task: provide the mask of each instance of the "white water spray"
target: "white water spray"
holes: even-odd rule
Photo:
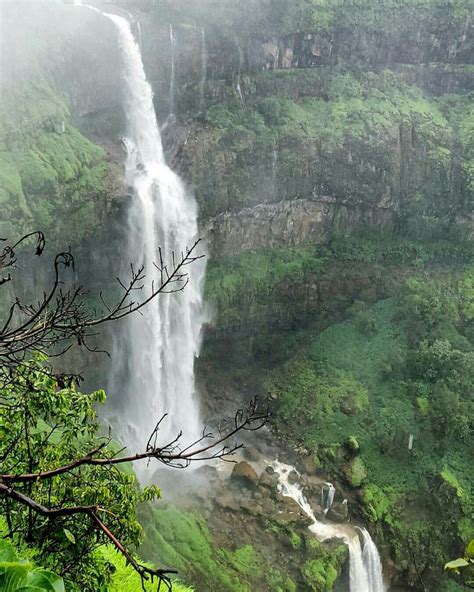
[[[339,538],[347,545],[349,552],[349,570],[350,592],[385,592],[382,573],[382,567],[377,549],[366,529],[357,529],[348,524],[339,525],[320,522],[316,518],[310,505],[304,495],[300,483],[289,483],[289,476],[295,469],[291,466],[274,460],[272,466],[279,476],[279,490],[282,495],[294,499],[313,523],[309,528],[321,542],[331,538]],[[360,530],[364,544],[363,548],[357,531]]]
[[[176,40],[173,28],[171,24],[169,26],[170,52],[170,58],[171,70],[170,77],[169,100],[169,108],[170,112],[169,115],[170,117],[174,115],[175,103],[175,85],[176,69],[175,65],[176,57]]]
[[[130,448],[143,448],[159,419],[165,413],[169,414],[160,427],[157,444],[169,443],[183,429],[183,443],[190,443],[199,437],[201,423],[194,381],[194,361],[199,352],[203,310],[202,290],[205,268],[203,260],[197,260],[183,271],[188,273],[188,283],[182,292],[160,295],[145,307],[142,315],[130,316],[120,335],[115,337],[111,386],[112,402],[120,400],[119,417],[119,437]],[[135,41],[128,20],[113,14],[101,13],[115,25],[123,61],[123,105],[127,120],[125,182],[132,188],[133,196],[128,218],[128,239],[126,261],[133,261],[135,265],[144,264],[149,284],[155,276],[155,287],[160,278],[154,266],[158,261],[160,246],[171,270],[173,252],[178,262],[187,245],[192,245],[197,237],[197,206],[193,197],[187,193],[180,179],[166,164],[158,125],[153,105],[152,89],[146,78],[139,46]]]

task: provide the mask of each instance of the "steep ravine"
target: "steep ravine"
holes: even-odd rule
[[[368,525],[381,550],[386,574],[394,585],[450,592],[464,589],[459,582],[438,579],[444,561],[458,552],[472,525],[467,446],[457,431],[455,446],[445,444],[436,414],[450,414],[424,383],[407,384],[406,322],[388,298],[404,298],[407,278],[438,282],[447,294],[468,283],[473,248],[466,241],[472,233],[472,18],[468,2],[375,3],[365,0],[346,9],[338,1],[315,9],[309,19],[294,7],[268,14],[263,2],[254,2],[247,13],[227,1],[214,13],[205,0],[198,11],[181,1],[165,2],[158,12],[152,2],[129,0],[106,9],[133,15],[132,32],[140,37],[147,78],[152,85],[167,158],[195,192],[211,256],[206,295],[212,312],[196,370],[205,413],[212,422],[257,392],[275,412],[268,445],[306,465],[306,478],[333,480],[349,499],[352,519]],[[120,62],[112,26],[92,11],[73,17],[71,6],[38,2],[36,28],[42,49],[30,62],[32,48],[17,56],[14,93],[2,96],[2,127],[0,131],[0,206],[6,234],[35,223],[51,233],[56,243],[76,245],[79,277],[94,289],[115,276],[125,252],[123,221],[131,191],[122,184],[124,113],[119,106]],[[169,508],[142,510],[149,529],[143,552],[150,560],[157,550],[202,590],[347,590],[347,551],[336,540],[322,546],[308,535],[306,521],[295,506],[280,509],[275,484],[262,474],[231,483],[210,471],[202,478],[216,489],[197,495],[196,515]],[[462,309],[446,337],[456,352],[469,353],[470,319]],[[20,2],[11,7],[8,22],[12,33],[29,36]],[[69,358],[82,369],[95,366],[86,378],[102,387],[107,364]],[[404,455],[411,430],[416,432],[415,453]],[[53,36],[45,25],[51,17],[59,24]],[[71,68],[77,73],[72,85],[68,73]]]

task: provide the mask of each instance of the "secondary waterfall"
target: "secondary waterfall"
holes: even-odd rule
[[[293,467],[275,460],[272,465],[279,477],[279,483],[280,493],[295,500],[305,513],[314,523],[308,528],[322,541],[332,538],[340,538],[347,545],[349,552],[349,568],[350,592],[385,592],[385,587],[383,582],[382,567],[379,555],[376,547],[368,532],[364,529],[355,528],[348,524],[334,524],[324,523],[317,520],[311,507],[304,495],[301,485],[297,483],[290,483],[289,476],[293,471],[297,472]],[[360,532],[363,543],[362,547],[358,532]]]
[[[193,442],[201,433],[199,406],[195,391],[194,376],[194,361],[199,352],[203,310],[203,282],[205,271],[204,261],[200,259],[184,269],[189,275],[188,284],[182,292],[160,295],[143,309],[143,315],[133,314],[114,340],[112,380],[110,388],[112,403],[117,411],[116,399],[120,399],[119,420],[119,436],[130,449],[143,449],[158,420],[165,413],[169,414],[160,427],[158,443],[164,444],[174,439],[179,431],[183,430],[183,444]],[[153,278],[156,284],[161,279],[154,265],[158,260],[160,247],[171,270],[173,252],[178,260],[187,247],[193,244],[197,236],[197,205],[192,195],[187,193],[181,180],[166,164],[158,124],[154,110],[152,89],[146,78],[139,46],[135,41],[128,20],[113,14],[101,13],[115,24],[123,62],[123,105],[127,120],[125,178],[133,196],[128,215],[128,239],[125,260],[136,265],[145,264],[146,278],[144,282],[149,292]],[[138,296],[144,298],[147,292]]]
[[[204,113],[205,107],[205,89],[207,77],[207,60],[208,62],[207,54],[206,37],[204,27],[201,30],[201,41],[202,45],[201,50],[201,76],[199,88],[200,93],[200,97],[199,108],[200,113]]]
[[[325,516],[333,504],[335,493],[335,488],[332,483],[325,483],[321,492],[321,508]]]

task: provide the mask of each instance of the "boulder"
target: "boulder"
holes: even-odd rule
[[[347,501],[342,503],[334,502],[330,508],[327,513],[327,518],[333,522],[342,523],[348,521],[349,515],[349,511]]]
[[[258,482],[258,476],[254,468],[246,461],[243,461],[236,464],[233,469],[231,476],[231,481],[245,487],[253,487],[257,486]]]
[[[285,497],[280,499],[277,510],[272,516],[272,520],[281,527],[294,527],[307,528],[312,524],[312,520],[307,516],[296,502],[291,498]]]
[[[217,470],[214,466],[207,465],[203,465],[195,469],[195,474],[200,477],[204,478],[208,482],[214,482],[219,480],[219,474]]]
[[[299,483],[300,477],[296,470],[292,470],[289,474],[288,477],[288,482],[291,484]]]
[[[248,461],[257,462],[261,459],[261,455],[258,449],[254,446],[247,446],[249,447],[245,447],[243,453],[245,457]]]
[[[217,506],[224,510],[229,511],[240,512],[240,505],[235,496],[229,491],[227,491],[221,495],[217,496],[214,501]]]
[[[278,492],[278,475],[274,472],[270,473],[266,471],[264,471],[261,476],[258,483],[259,489],[266,490],[270,492],[274,497]]]

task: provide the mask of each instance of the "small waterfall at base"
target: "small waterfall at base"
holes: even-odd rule
[[[384,590],[384,585],[382,575],[382,567],[380,557],[376,546],[366,529],[362,528],[360,529],[363,540],[363,560],[369,580],[369,590]]]
[[[169,416],[161,423],[157,444],[166,444],[183,431],[183,446],[195,441],[201,434],[201,422],[194,382],[194,361],[199,352],[203,310],[203,297],[202,293],[205,265],[201,258],[186,268],[188,283],[182,292],[158,296],[144,308],[141,315],[131,315],[114,339],[112,377],[109,389],[114,410],[119,416],[119,438],[129,448],[144,448],[158,420],[166,412]],[[154,109],[152,89],[146,78],[139,46],[135,41],[128,21],[116,15],[102,12],[115,25],[123,62],[123,100],[127,121],[125,176],[126,183],[134,191],[128,215],[128,236],[126,262],[145,266],[149,291],[152,279],[160,280],[153,263],[159,263],[159,248],[163,248],[163,256],[171,266],[172,253],[179,260],[187,245],[192,245],[197,237],[197,205],[192,195],[188,195],[181,180],[166,164],[158,125]],[[121,405],[117,409],[117,398]]]
[[[347,545],[349,553],[349,570],[350,592],[385,592],[385,587],[383,582],[382,567],[379,555],[376,547],[368,532],[364,529],[355,528],[347,524],[331,524],[318,521],[310,505],[304,496],[302,487],[297,483],[290,483],[289,476],[293,471],[298,472],[291,465],[287,465],[278,461],[273,461],[272,466],[279,476],[279,483],[280,493],[295,500],[305,513],[314,522],[309,528],[319,540],[323,541],[332,538],[339,538]],[[360,532],[363,543],[362,547],[358,532]],[[326,486],[331,485],[326,482]]]
[[[326,482],[321,491],[321,508],[325,516],[330,509],[333,503],[335,494],[335,488],[332,483]]]

